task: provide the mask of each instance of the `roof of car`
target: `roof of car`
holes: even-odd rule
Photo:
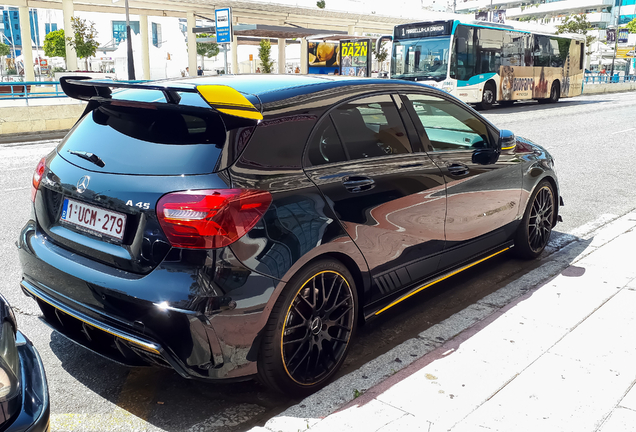
[[[239,75],[225,75],[206,77],[179,79],[172,82],[178,83],[199,85],[227,85],[242,93],[259,96],[275,92],[303,87],[306,89],[301,93],[311,93],[331,84],[335,87],[346,85],[365,85],[376,84],[380,85],[397,84],[423,86],[423,84],[407,81],[357,77],[326,75],[274,74],[243,74]]]

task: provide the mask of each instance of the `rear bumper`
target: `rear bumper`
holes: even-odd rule
[[[50,405],[48,387],[44,369],[42,361],[37,351],[32,344],[19,330],[16,337],[21,367],[22,407],[20,412],[5,432],[49,432],[50,410]]]
[[[23,273],[22,290],[36,300],[43,313],[44,321],[55,330],[79,345],[121,364],[132,366],[152,364],[172,368],[185,378],[225,379],[246,377],[256,373],[257,345],[258,335],[265,323],[264,309],[276,281],[254,273],[227,257],[228,251],[200,251],[195,258],[186,253],[178,254],[182,259],[163,263],[147,275],[130,274],[77,255],[57,245],[31,222],[22,230],[18,246]],[[224,254],[225,258],[216,255],[212,257],[205,254]]]

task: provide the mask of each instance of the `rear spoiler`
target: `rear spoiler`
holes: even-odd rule
[[[85,101],[100,101],[112,99],[112,88],[125,89],[156,90],[162,92],[168,104],[178,105],[181,99],[180,93],[193,93],[198,94],[213,108],[223,113],[234,116],[256,120],[263,120],[261,112],[242,94],[234,88],[224,85],[198,85],[172,84],[171,86],[154,84],[119,82],[108,80],[95,80],[88,77],[70,76],[60,78],[60,84],[65,94],[72,98]]]

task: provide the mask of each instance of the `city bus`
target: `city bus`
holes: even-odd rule
[[[414,23],[395,26],[391,62],[391,78],[419,81],[447,91],[466,103],[476,104],[483,109],[487,109],[497,102],[503,105],[519,100],[535,99],[542,103],[556,102],[562,97],[581,95],[584,75],[585,38],[579,35],[550,35],[516,29],[509,25],[477,21],[446,20]]]

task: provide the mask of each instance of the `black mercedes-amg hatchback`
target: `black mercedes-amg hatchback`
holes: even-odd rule
[[[469,107],[445,93],[414,82],[318,76],[259,76],[248,75],[129,84],[71,78],[61,80],[64,91],[71,97],[87,101],[85,113],[58,147],[38,164],[33,177],[33,214],[21,232],[19,243],[24,292],[36,300],[48,325],[82,346],[126,365],[154,364],[173,368],[184,377],[232,379],[256,376],[275,389],[302,395],[325,385],[344,360],[357,324],[376,316],[446,277],[511,249],[529,259],[541,254],[557,221],[560,201],[552,157],[542,148],[507,131],[500,131]]]

